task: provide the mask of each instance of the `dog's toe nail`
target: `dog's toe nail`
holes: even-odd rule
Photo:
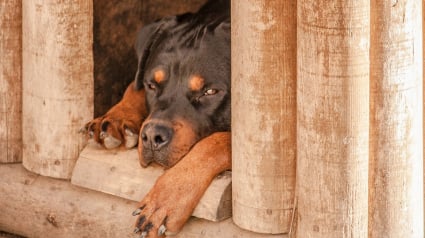
[[[166,230],[166,228],[164,224],[162,224],[158,229],[158,236],[161,236],[165,234]]]
[[[106,137],[105,136],[103,140],[104,146],[108,149],[112,149],[117,147],[121,145],[122,141],[112,136],[108,135]]]
[[[140,238],[145,238],[146,237],[148,233],[145,231],[143,233],[142,231]]]
[[[100,131],[99,138],[101,139],[105,139],[108,135],[108,133],[104,131],[102,131],[101,133]]]
[[[135,234],[137,234],[140,230],[140,228],[136,227],[133,232]]]
[[[78,132],[82,134],[86,134],[87,132],[88,131],[86,126],[84,126],[80,128]]]
[[[130,129],[126,128],[125,130],[125,134],[128,136],[134,136],[134,134]]]
[[[135,211],[133,211],[132,215],[135,216],[139,215],[141,213],[142,209],[140,208],[136,209]]]
[[[128,149],[132,148],[137,145],[138,141],[138,135],[134,133],[129,129],[125,129],[125,147]]]

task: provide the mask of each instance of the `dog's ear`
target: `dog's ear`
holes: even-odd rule
[[[227,19],[216,26],[214,30],[214,34],[225,38],[226,40],[230,40],[231,25],[230,20],[231,19]]]
[[[156,48],[163,37],[164,32],[167,28],[174,24],[175,20],[175,17],[170,17],[159,20],[144,27],[139,31],[136,41],[135,47],[138,59],[138,66],[135,77],[135,86],[137,90],[143,88],[143,76],[144,78],[146,64],[152,51]]]
[[[138,62],[137,70],[135,76],[135,86],[137,90],[139,90],[144,87],[143,86],[144,69],[149,52],[150,45],[152,44],[152,39],[159,26],[160,25],[158,21],[156,22],[145,26],[139,30],[136,40],[135,45],[135,49],[137,54]]]

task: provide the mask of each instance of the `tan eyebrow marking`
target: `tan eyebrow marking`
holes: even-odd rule
[[[165,72],[162,70],[156,70],[154,73],[154,79],[158,84],[162,82],[163,80],[164,82],[165,76]]]
[[[204,85],[204,80],[201,76],[197,75],[195,75],[191,77],[189,81],[189,89],[193,91],[198,91],[202,89]]]

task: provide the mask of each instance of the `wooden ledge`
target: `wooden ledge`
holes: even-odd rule
[[[75,185],[138,202],[143,198],[154,184],[156,180],[164,171],[160,166],[151,166],[147,168],[142,168],[139,164],[138,157],[136,149],[128,150],[106,150],[95,144],[89,144],[80,154],[73,172],[71,182]],[[194,211],[193,216],[212,221],[219,221],[231,217],[231,213],[232,209],[231,204],[231,172],[225,172],[214,180],[206,192],[198,205]]]
[[[0,230],[28,237],[61,238],[88,237],[92,238],[109,237],[134,238],[133,229],[135,218],[130,215],[138,203],[129,200],[71,185],[69,181],[40,176],[25,170],[21,164],[0,164]],[[231,218],[218,222],[212,222],[192,217],[183,229],[175,238],[214,238],[218,237],[225,238],[243,237],[248,238],[287,238],[287,235],[264,235],[243,230],[234,225]]]

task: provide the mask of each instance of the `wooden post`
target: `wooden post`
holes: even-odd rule
[[[422,133],[423,113],[422,109],[423,105],[422,52],[422,39],[421,0],[382,1],[374,0],[371,3],[371,91],[371,115],[370,156],[369,232],[370,238],[379,237],[424,237],[423,204],[423,186],[423,137]]]
[[[292,217],[295,192],[296,129],[296,1],[273,1],[233,0],[232,5],[232,134],[233,174],[232,179],[233,187],[233,219],[236,224],[245,229],[265,233],[285,233],[289,231]]]
[[[297,237],[331,238],[350,237],[367,238],[368,200],[368,163],[369,99],[369,0],[326,1],[322,0],[299,0],[298,5],[298,59],[297,70],[298,76],[297,99],[298,118],[297,129],[297,190],[298,204]]]
[[[42,175],[60,178],[70,178],[72,170],[79,153],[83,147],[84,141],[82,136],[77,133],[82,125],[93,117],[93,97],[92,24],[93,19],[92,6],[92,1],[78,0],[72,1],[34,0],[32,1],[23,1],[23,144],[23,163],[28,170]]]
[[[425,53],[425,16],[424,12],[425,6],[425,0],[422,0],[422,100],[423,104],[422,109],[422,130],[423,130],[422,137],[422,145],[423,143],[422,154],[423,154],[425,150],[425,116],[423,116],[423,114],[425,111],[425,99],[424,95],[425,89],[425,75],[424,71],[425,65],[425,57],[424,59]],[[425,156],[423,156],[422,167],[423,165],[423,176],[424,198],[423,196],[424,202],[424,228],[425,226]]]
[[[21,1],[15,0],[0,1],[0,80],[0,163],[7,163],[20,162],[22,159],[22,91],[21,66],[22,60],[21,56],[22,50],[21,38],[22,28],[22,5]]]

